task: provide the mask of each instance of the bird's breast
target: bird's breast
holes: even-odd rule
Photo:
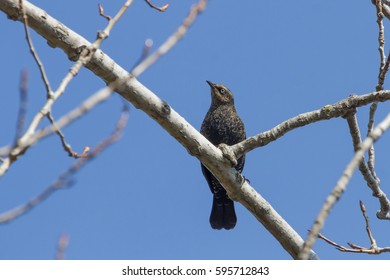
[[[201,132],[207,139],[215,145],[222,143],[229,145],[235,144],[245,139],[245,131],[244,126],[241,120],[237,114],[235,108],[231,106],[221,106],[215,109],[211,108],[208,112],[202,125]]]

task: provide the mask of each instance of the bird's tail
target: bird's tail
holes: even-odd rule
[[[212,209],[210,217],[210,224],[213,229],[221,229],[223,228],[228,230],[234,228],[236,224],[237,220],[233,201],[229,199],[226,193],[220,194],[222,193],[215,193],[213,196],[213,202]]]

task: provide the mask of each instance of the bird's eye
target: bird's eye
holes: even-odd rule
[[[219,91],[223,96],[226,92],[227,91],[223,88],[222,87]]]

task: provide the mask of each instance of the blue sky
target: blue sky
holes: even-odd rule
[[[139,77],[140,81],[168,103],[195,127],[199,128],[211,102],[207,80],[227,85],[235,95],[236,108],[245,123],[248,137],[266,130],[289,118],[341,100],[353,93],[362,94],[375,91],[379,62],[375,7],[368,1],[211,1],[187,35],[175,48]],[[131,106],[129,122],[122,139],[75,176],[75,184],[70,188],[59,191],[28,214],[0,227],[0,259],[53,259],[58,238],[64,232],[71,237],[66,253],[67,259],[291,259],[281,246],[243,206],[236,204],[238,220],[236,228],[230,231],[213,231],[208,222],[212,199],[209,189],[201,173],[199,161],[189,155],[185,149],[143,112]],[[332,119],[292,131],[279,140],[248,154],[243,174],[304,239],[325,198],[332,189],[353,155],[352,143],[345,119]],[[22,68],[29,71],[29,106],[27,118],[31,120],[45,100],[45,92],[36,67],[25,42],[22,24],[8,20],[4,14],[0,19],[3,40],[0,48],[3,67],[1,71],[2,91],[0,96],[2,127],[0,131],[0,147],[13,141],[19,99],[19,75]],[[156,49],[181,23],[193,2],[170,0],[170,6],[166,13],[160,13],[148,7],[144,1],[135,1],[102,46],[103,50],[123,67],[129,68],[138,60],[144,40],[152,38]],[[30,149],[0,180],[0,212],[6,211],[26,201],[41,191],[75,160],[65,154],[57,136],[52,136]],[[359,199],[365,203],[378,246],[390,246],[388,221],[380,221],[374,216],[379,206],[359,173],[355,173],[347,190],[328,218],[323,233],[340,244],[353,243],[369,247],[364,221],[359,209]],[[121,98],[116,95],[63,132],[74,149],[81,152],[85,145],[93,146],[112,131],[121,109]],[[37,5],[89,40],[94,40],[97,31],[105,27],[106,21],[98,15],[97,1],[32,1]],[[53,108],[53,115],[58,118],[102,87],[104,83],[84,68]],[[32,32],[35,46],[47,70],[52,87],[56,88],[72,64],[60,50],[50,48],[43,39]],[[386,133],[376,146],[376,169],[385,192],[390,193],[389,163],[389,137]],[[388,259],[390,255],[373,256],[342,253],[318,240],[314,248],[321,259]],[[101,1],[107,15],[114,15],[123,1]],[[368,111],[366,107],[358,110],[359,123],[363,136],[366,131]],[[389,112],[389,104],[379,104],[377,123]],[[160,6],[166,2],[154,0]]]

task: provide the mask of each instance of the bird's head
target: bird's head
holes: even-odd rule
[[[233,95],[229,89],[225,86],[221,84],[215,84],[209,81],[205,81],[210,85],[211,90],[212,102],[215,105],[230,104],[234,104],[234,99]]]

